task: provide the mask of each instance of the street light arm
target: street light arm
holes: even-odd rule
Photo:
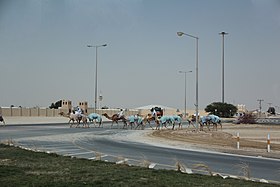
[[[179,73],[191,73],[193,71],[179,71]]]
[[[187,34],[183,32],[177,32],[177,35],[181,37],[181,36],[185,35],[196,39],[200,39],[198,37],[188,34]]]
[[[88,44],[87,47],[97,47],[95,48],[100,47],[106,47],[107,45],[108,44],[98,45],[92,45]]]

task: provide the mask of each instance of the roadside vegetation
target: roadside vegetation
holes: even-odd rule
[[[50,154],[39,152],[28,151],[16,147],[0,144],[0,181],[2,187],[7,186],[82,186],[154,186],[152,187],[159,186],[250,186],[254,187],[261,186],[276,186],[272,184],[266,184],[234,179],[222,179],[221,177],[217,177],[194,174],[185,174],[178,171],[162,170],[149,169],[141,167],[131,166],[124,164],[116,164],[106,162],[60,156],[56,154]]]

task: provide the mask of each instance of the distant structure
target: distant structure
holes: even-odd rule
[[[86,115],[88,112],[88,102],[86,101],[82,101],[84,102],[79,102],[79,106],[84,112]]]
[[[248,112],[247,111],[246,106],[243,104],[238,104],[237,107],[237,112],[242,113]]]
[[[70,113],[72,109],[72,102],[69,100],[67,100],[63,99],[61,105],[61,109],[67,109]]]

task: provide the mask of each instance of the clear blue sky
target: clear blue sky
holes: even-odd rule
[[[244,104],[251,110],[258,108],[258,99],[263,99],[263,109],[268,109],[268,102],[280,107],[280,84],[279,80],[280,62],[280,0],[139,0],[4,0],[0,0],[0,83],[1,87],[0,98],[0,106],[8,106],[12,105],[27,107],[37,106],[46,107],[52,103],[61,99],[71,99],[76,106],[78,101],[88,101],[90,106],[94,106],[95,60],[95,48],[86,48],[87,44],[98,45],[107,43],[108,47],[98,48],[98,94],[102,92],[103,98],[102,105],[113,107],[132,108],[152,104],[159,104],[182,109],[184,105],[184,76],[177,71],[194,71],[187,75],[187,108],[194,108],[195,98],[195,40],[189,37],[178,37],[175,32],[182,31],[199,37],[199,108],[203,109],[210,103],[221,100],[221,37],[218,33],[224,30],[230,34],[225,37],[225,102],[235,104]]]

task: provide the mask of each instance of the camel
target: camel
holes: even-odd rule
[[[222,131],[222,125],[221,120],[218,116],[211,114],[213,115],[207,115],[210,117],[210,121],[213,125],[213,130],[214,128],[217,132],[217,126],[219,123]]]
[[[92,121],[95,126],[97,121],[99,124],[98,128],[99,127],[103,124],[102,122],[102,118],[99,114],[95,113],[92,113],[87,116],[87,117],[91,123]]]
[[[58,114],[64,117],[69,118],[69,122],[68,123],[70,126],[71,129],[72,125],[74,125],[74,124],[76,120],[77,124],[76,128],[79,127],[80,122],[82,121],[84,126],[85,125],[87,124],[87,117],[84,115],[77,114],[71,113],[64,114],[66,113],[63,112],[61,112]],[[72,120],[72,124],[70,124],[71,122]]]
[[[167,125],[170,124],[173,126],[172,130],[174,130],[175,124],[175,120],[173,116],[162,116],[159,120],[160,123],[158,124],[161,124],[163,129],[163,126],[167,129]],[[156,129],[160,130],[160,125],[155,129],[158,130]]]
[[[179,129],[182,129],[182,119],[183,115],[181,114],[177,114],[179,115],[174,115],[172,116],[174,120],[173,126],[172,130],[174,130],[175,124],[177,122],[179,126]]]
[[[159,126],[159,122],[158,117],[156,120],[154,116],[151,115],[153,114],[147,114],[143,119],[144,125],[145,127],[148,122],[149,126],[153,129],[151,130],[154,130],[152,126],[151,125],[151,121],[155,121],[156,126],[156,130]]]
[[[119,117],[118,114],[115,114],[110,117],[107,113],[105,113],[101,115],[105,116],[107,119],[113,120],[112,121],[111,129],[115,121],[116,124],[118,124],[118,121],[121,120],[124,124],[123,128],[127,126],[126,118],[123,116]]]
[[[143,121],[142,117],[141,117],[138,115],[132,115],[128,117],[127,120],[128,121],[130,126],[131,126],[131,128],[132,130],[133,126],[137,124],[136,128],[134,129],[137,129],[141,124],[142,126],[142,130],[143,128]]]
[[[137,128],[141,126],[142,128],[140,129],[144,130],[145,126],[144,124],[144,120],[142,116],[138,115],[135,117],[135,121],[137,125],[135,129],[139,129]]]
[[[221,128],[222,131],[222,125],[221,121],[219,117],[215,115],[209,115],[207,116],[203,116],[200,121],[200,130],[203,131],[203,127],[205,124],[210,132],[210,125],[213,124],[213,130],[214,128],[217,132],[217,125],[220,124]]]
[[[3,122],[4,128],[6,124],[5,125],[5,121],[2,115],[0,113],[0,122]]]

